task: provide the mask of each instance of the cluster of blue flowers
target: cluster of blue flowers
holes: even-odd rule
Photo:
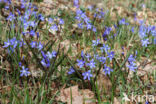
[[[79,0],[73,0],[73,3],[74,7],[79,8]]]
[[[143,47],[147,47],[147,45],[151,43],[149,38],[147,38],[151,35],[155,38],[151,38],[153,39],[153,44],[156,44],[156,27],[154,26],[145,26],[144,22],[142,21],[140,21],[139,34],[141,41]],[[152,41],[152,40],[151,39],[151,41]]]
[[[98,65],[101,64],[103,65],[103,71],[105,74],[106,76],[107,74],[110,75],[110,73],[114,70],[112,69],[106,65],[107,58],[110,63],[114,57],[115,53],[114,55],[114,51],[111,51],[109,46],[105,44],[104,43],[102,47],[100,47],[100,52],[98,53],[94,53],[96,54],[92,55],[88,53],[84,54],[83,50],[81,53],[81,59],[77,59],[77,65],[79,68],[80,69],[84,71],[82,74],[82,75],[85,81],[85,79],[91,80],[90,79],[90,77],[93,77],[93,73],[95,73],[98,69]],[[101,45],[100,40],[101,39],[96,39],[98,40],[93,40],[92,43],[92,47],[95,48],[95,47],[97,48],[100,43]],[[68,74],[71,74],[75,72],[74,68],[72,66],[69,70]]]
[[[119,22],[120,25],[129,25],[128,21],[127,23],[125,19],[126,18],[122,18]]]
[[[11,36],[4,44],[3,48],[7,48],[8,49],[8,53],[13,52],[18,47],[27,47],[27,45],[31,45],[29,46],[34,50],[38,52],[38,55],[41,55],[40,60],[41,58],[40,62],[44,67],[49,68],[51,64],[51,60],[57,56],[57,52],[52,50],[46,52],[44,49],[44,44],[41,43],[40,39],[39,32],[37,32],[37,28],[40,22],[45,22],[45,17],[37,11],[38,8],[30,2],[26,0],[20,0],[21,5],[20,10],[16,8],[15,7],[14,11],[10,11],[8,17],[5,19],[9,22],[7,23],[12,23],[14,24],[10,25],[11,28],[18,27],[19,32],[17,35],[20,37],[16,38],[15,36]],[[105,63],[110,63],[113,59],[115,56],[115,52],[110,50],[112,49],[106,44],[104,44],[100,43],[100,38],[95,40],[92,40],[92,46],[93,50],[95,49],[100,49],[100,50],[99,54],[97,51],[92,55],[88,53],[84,54],[82,50],[81,57],[81,59],[77,59],[77,66],[81,69],[83,70],[82,76],[86,79],[90,80],[90,77],[93,77],[94,72],[96,71],[99,64],[99,63],[103,65],[103,73],[104,71],[106,75],[110,75],[110,74],[113,70],[112,68],[111,70],[111,65],[109,66]],[[79,29],[83,29],[90,30],[94,32],[98,31],[97,30],[95,26],[93,25],[93,21],[87,16],[85,10],[84,11],[80,8],[79,4],[79,0],[74,0],[73,4],[76,8],[76,14],[75,18],[78,24],[77,24]],[[156,45],[156,30],[155,26],[148,26],[148,27],[142,22],[140,22],[139,33],[139,34],[141,41],[143,47],[146,47],[152,42]],[[49,17],[48,19],[49,29],[53,30],[54,31],[59,31],[59,30],[64,23],[64,20],[60,18],[56,17],[53,18]],[[126,66],[131,70],[134,71],[137,69],[133,55],[130,55],[128,59],[129,65]],[[97,8],[96,11],[93,16],[95,20],[95,18],[101,19],[104,18],[105,12],[104,13],[102,9]],[[105,41],[108,39],[109,34],[113,31],[112,27],[105,26],[105,31],[104,29],[103,37]],[[7,10],[11,10],[11,0],[1,0],[0,2],[2,2],[6,3],[5,8]],[[119,21],[119,25],[128,25],[130,24],[126,22],[125,18],[124,18]],[[69,70],[68,74],[71,74],[75,72],[74,68],[72,66]],[[25,72],[26,73],[28,69],[23,67],[21,73]],[[153,36],[152,41],[151,41],[149,37],[149,34]],[[132,33],[134,33],[134,27],[131,28]],[[25,75],[26,77],[26,74],[22,74],[21,76]],[[88,8],[91,10],[93,7]],[[100,48],[98,47],[99,43],[100,44]],[[116,24],[114,27],[117,28]],[[14,13],[17,12],[16,14]]]
[[[21,47],[25,45],[24,41],[22,40],[24,39],[18,40],[14,37],[12,39],[8,39],[8,41],[6,42],[4,42],[4,44],[3,48],[8,48],[8,53],[10,53],[11,51],[11,53],[15,51],[13,50],[15,50],[17,46]]]
[[[8,49],[8,53],[12,52],[13,53],[16,48],[18,48],[22,47],[26,48],[30,46],[33,50],[35,52],[37,51],[38,54],[37,55],[41,61],[40,62],[43,66],[47,68],[50,67],[51,63],[51,61],[55,56],[56,58],[57,53],[56,51],[52,51],[52,52],[49,51],[45,53],[44,46],[44,44],[42,44],[39,38],[39,32],[36,32],[39,24],[40,22],[44,22],[45,21],[45,17],[41,14],[38,13],[37,8],[37,7],[30,2],[26,0],[20,0],[21,5],[20,10],[14,7],[14,12],[10,11],[10,13],[8,17],[5,19],[9,22],[14,25],[10,25],[11,28],[16,26],[19,30],[21,33],[19,34],[18,32],[19,37],[18,38],[14,36],[13,38],[7,40],[4,44],[3,48],[7,48]],[[24,67],[25,66],[18,65],[22,68],[21,72],[20,70],[21,74],[20,76],[29,76],[27,75],[31,73],[27,70],[29,69]],[[58,30],[58,28],[53,19],[51,18],[49,18],[48,23],[52,24],[50,28],[56,31]],[[12,9],[11,8],[11,0],[2,0],[4,1],[0,1],[6,3],[5,9],[8,10]],[[59,19],[59,21],[60,22],[56,23],[61,25],[64,24],[64,20],[63,19]],[[19,10],[25,11],[23,13]],[[14,14],[16,12],[19,14]],[[18,22],[19,24],[16,23]],[[41,55],[42,57],[39,56]],[[20,58],[19,60],[21,60]]]
[[[104,18],[105,14],[106,13],[102,10],[104,9],[101,9],[97,8],[95,13],[94,14],[94,18],[96,18],[100,19]]]
[[[134,58],[132,54],[131,54],[128,59],[129,65],[126,66],[130,69],[129,70],[136,72],[135,71],[137,68],[137,66],[135,62],[135,56]]]
[[[45,67],[50,67],[51,60],[50,62],[50,60],[55,57],[56,57],[57,53],[56,51],[49,52],[49,50],[46,55],[45,52],[41,51],[43,58],[41,61],[41,64]]]
[[[107,39],[108,34],[109,35],[112,30],[112,28],[110,27],[105,27],[105,30],[103,34],[103,37],[106,42]]]
[[[58,18],[59,17],[55,17],[54,19],[50,17],[48,20],[48,24],[50,25],[50,29],[52,29],[54,31],[58,31],[59,29],[57,24],[62,25],[64,24],[64,20],[60,18],[59,21]],[[57,19],[58,21],[56,21]]]
[[[79,1],[78,0],[74,0],[74,6],[76,2],[77,11],[76,9],[76,14],[75,18],[78,22],[77,26],[79,27],[77,28],[84,29],[86,27],[87,30],[91,30],[95,32],[96,32],[96,27],[92,25],[90,18],[87,16],[85,12],[84,12],[79,8],[78,7],[79,7],[78,4]]]

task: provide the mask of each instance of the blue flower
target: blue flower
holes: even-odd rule
[[[10,21],[11,21],[15,19],[15,15],[14,14],[13,15],[11,11],[9,15],[6,19]]]
[[[52,31],[57,31],[58,30],[58,26],[55,24],[50,27],[50,29],[54,30]]]
[[[79,16],[75,16],[75,19],[79,21],[80,22],[81,21],[81,17]]]
[[[142,39],[147,36],[146,33],[147,32],[139,31],[139,35],[141,39],[142,37]]]
[[[35,41],[33,41],[30,43],[31,47],[32,48],[36,48],[37,42]]]
[[[76,11],[76,15],[78,16],[82,16],[80,15],[84,12],[82,10],[78,9]]]
[[[77,26],[78,24],[78,28],[83,29],[83,23],[78,23]]]
[[[91,70],[87,70],[89,71],[82,73],[82,74],[84,78],[83,77],[84,81],[86,79],[90,80],[90,77],[93,77],[92,73],[91,75]]]
[[[94,32],[98,31],[95,29],[97,28],[93,26],[93,27],[92,31]]]
[[[128,65],[127,66],[129,69],[130,70],[135,72],[135,69],[137,69],[136,64],[133,62],[132,62]]]
[[[110,53],[109,52],[107,57],[111,60],[114,58],[114,52],[112,50]]]
[[[100,14],[103,18],[105,14],[105,12],[101,11]]]
[[[156,38],[154,38],[154,44],[156,44]]]
[[[5,6],[5,9],[8,10],[9,10],[9,6]]]
[[[86,26],[87,28],[87,30],[92,28],[92,26],[89,22]]]
[[[55,20],[51,18],[50,19],[49,17],[48,21],[50,24]]]
[[[110,72],[113,72],[113,68],[112,70],[111,68],[106,66],[106,63],[103,70],[103,73],[104,71],[106,76],[107,74],[110,75]]]
[[[12,47],[11,47],[8,48],[8,52],[9,54],[15,51],[14,50]]]
[[[131,30],[132,33],[134,33],[134,28],[136,27],[132,27]]]
[[[96,67],[95,65],[96,63],[95,64],[94,60],[93,58],[90,62],[90,63],[85,64],[90,67],[92,69]]]
[[[36,36],[34,35],[36,34],[34,30],[32,30],[28,33],[32,36]]]
[[[62,19],[60,19],[59,22],[60,25],[64,24],[64,20]]]
[[[6,48],[10,46],[10,43],[9,38],[7,42],[4,42],[4,44],[3,48]]]
[[[134,61],[135,61],[135,59],[132,54],[131,54],[128,59],[128,60],[130,63]]]
[[[92,46],[97,46],[100,42],[99,43],[100,39],[96,39],[98,40],[92,40]]]
[[[147,35],[146,36],[147,28],[143,25],[142,24],[139,28],[139,35],[141,39],[145,38]]]
[[[35,21],[29,21],[29,25],[33,27],[35,27],[37,24],[36,25]]]
[[[40,34],[39,36],[39,32],[37,32],[37,38],[39,38]]]
[[[152,36],[156,37],[156,30],[152,30],[151,32]]]
[[[52,51],[52,57],[56,57],[57,53],[56,51]]]
[[[52,54],[48,51],[46,56],[50,59],[52,59]]]
[[[23,26],[25,30],[29,27],[29,23],[28,22],[24,20],[25,21],[21,21],[23,22]]]
[[[110,49],[111,48],[107,45],[103,44],[103,47],[100,48],[102,53],[104,49],[107,54]]]
[[[84,58],[84,53],[85,52],[81,51],[81,57]]]
[[[93,8],[93,7],[94,6],[90,5],[87,7],[91,12]]]
[[[81,68],[84,66],[85,62],[86,61],[80,60],[77,59],[77,63],[78,61],[77,65]]]
[[[4,42],[4,44],[3,48],[8,48],[9,46],[13,46],[12,51],[15,47],[16,49],[17,44],[21,42],[19,41],[17,41],[15,37],[11,39],[9,41],[9,38],[7,42]]]
[[[72,67],[68,70],[71,70],[67,73],[69,74],[73,74],[75,71],[73,67]]]
[[[20,61],[19,64],[20,68],[22,65],[22,63]]]
[[[43,59],[42,58],[41,63],[44,67],[50,67],[50,63],[49,59]]]
[[[121,26],[122,24],[125,25],[126,23],[125,18],[124,18],[120,20],[119,23]]]
[[[39,14],[38,16],[39,20],[44,21],[44,16],[43,18],[42,14]]]
[[[88,24],[90,23],[90,19],[86,16],[84,18],[85,23]]]
[[[51,59],[54,57],[56,57],[56,53],[57,54],[54,50],[51,54],[48,50],[47,55],[47,56],[50,60]]]
[[[10,40],[10,44],[14,47],[12,48],[16,48],[16,47],[18,43],[18,42],[15,37],[11,39]]]
[[[97,18],[100,19],[103,17],[100,15],[98,15]]]
[[[73,0],[73,3],[75,7],[79,8],[79,0]]]
[[[30,11],[28,9],[26,13],[25,11],[24,18],[24,19],[28,20],[30,16]]]
[[[112,29],[111,27],[106,27],[106,28],[103,34],[103,37],[105,37],[110,34],[110,33]]]
[[[84,18],[88,18],[87,17],[85,13],[82,13],[81,16],[81,18],[86,19]]]
[[[21,72],[20,76],[26,76],[27,77],[30,73],[28,70],[28,68],[26,68],[23,66],[22,65],[22,70],[19,71]]]
[[[150,44],[149,41],[149,39],[143,39],[142,41],[141,39],[142,45],[143,46],[147,47],[148,44]]]
[[[84,56],[87,58],[88,62],[91,57],[90,54],[88,54]]]
[[[98,57],[99,62],[102,62],[103,65],[106,61],[106,57],[102,56],[100,57]]]
[[[95,53],[94,55],[94,59],[97,59],[98,60],[100,56],[99,55]]]
[[[40,50],[42,50],[43,46],[40,41],[37,45],[37,48]]]
[[[24,43],[23,39],[18,43],[20,44],[19,47],[21,47],[27,44],[25,43]]]
[[[97,17],[97,13],[94,13],[94,18],[96,18]]]

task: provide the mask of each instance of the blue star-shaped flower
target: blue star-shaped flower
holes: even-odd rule
[[[72,66],[69,70],[68,74],[73,74],[75,71],[73,67]]]
[[[95,65],[96,63],[95,64],[94,60],[93,58],[90,62],[90,63],[85,64],[90,67],[92,69],[96,67]]]
[[[45,67],[50,67],[50,63],[49,59],[44,59],[44,57],[41,61],[41,64]]]
[[[64,20],[62,19],[60,19],[59,22],[60,25],[64,24]]]
[[[92,73],[91,75],[91,70],[87,70],[89,71],[82,73],[82,74],[84,78],[83,77],[84,81],[86,79],[90,80],[90,77],[93,77]]]
[[[41,43],[42,42],[39,42],[37,48],[40,50],[42,50],[43,46]]]
[[[103,47],[100,48],[102,53],[104,49],[107,54],[110,49],[111,48],[107,45],[103,44]]]
[[[110,75],[110,72],[113,72],[113,68],[112,70],[111,68],[106,66],[106,63],[103,70],[104,73],[105,71],[105,75],[108,74]]]
[[[100,42],[99,43],[100,39],[96,39],[98,40],[92,40],[92,46],[97,46]]]
[[[34,30],[32,30],[28,33],[32,36],[36,36],[34,35],[36,34]]]
[[[31,47],[31,48],[35,48],[37,43],[35,42],[37,41],[33,41],[30,43]]]
[[[150,45],[149,40],[149,39],[145,39],[140,41],[142,42],[142,46],[148,47],[147,46],[149,43]]]
[[[107,56],[111,61],[114,57],[114,52],[113,51],[107,54],[109,55]]]
[[[54,30],[52,31],[57,31],[58,30],[58,26],[55,24],[50,27],[50,29]]]
[[[92,28],[92,25],[89,23],[86,25],[87,29],[88,30]]]
[[[48,50],[47,55],[47,56],[50,60],[51,59],[54,57],[56,57],[56,53],[57,55],[56,51],[50,52]]]
[[[97,58],[99,59],[98,60],[102,63],[104,64],[106,61],[106,57],[102,56]]]
[[[10,43],[9,38],[7,42],[4,42],[4,44],[3,48],[6,48],[10,46]]]
[[[78,63],[76,64],[81,68],[84,66],[85,62],[86,61],[81,60],[77,60]]]
[[[127,66],[129,69],[130,70],[135,72],[135,69],[137,69],[136,64],[133,62],[132,62],[128,65]]]
[[[26,68],[23,66],[22,65],[22,70],[19,71],[21,72],[20,76],[26,76],[27,77],[30,73],[28,70],[28,68]]]
[[[129,62],[131,62],[135,61],[135,59],[132,54],[131,54],[128,59]]]

